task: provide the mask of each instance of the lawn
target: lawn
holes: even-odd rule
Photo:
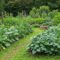
[[[1,52],[0,53],[0,60],[60,60],[60,56],[42,56],[44,55],[40,56],[42,55],[37,56],[30,54],[32,53],[27,52],[27,47],[31,42],[31,38],[38,34],[40,32],[42,32],[42,30],[38,28],[34,28],[34,32],[29,35],[26,37],[15,43],[9,48],[8,48],[5,50]]]

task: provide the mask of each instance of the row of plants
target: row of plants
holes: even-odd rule
[[[37,34],[39,35],[33,37],[32,39],[32,43],[28,46],[28,51],[33,52],[31,53],[35,55],[36,54],[42,54],[53,55],[57,55],[55,54],[60,55],[60,23],[58,26],[54,26],[49,28],[49,29],[42,33]]]
[[[23,21],[17,22],[20,20],[16,19],[18,20],[12,20],[7,18],[6,17],[3,23],[3,24],[0,25],[0,51],[8,47],[15,42],[19,40],[27,35],[32,32],[32,28],[31,27],[27,22]],[[14,19],[14,18],[13,17],[13,19]]]

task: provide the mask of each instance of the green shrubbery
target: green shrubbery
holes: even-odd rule
[[[52,24],[54,25],[58,25],[60,22],[60,13],[59,13],[53,17]]]
[[[30,52],[31,50],[32,54],[50,54],[48,55],[53,54],[51,55],[56,54],[60,54],[60,25],[57,26],[53,27],[51,27],[47,30],[44,32],[37,35],[38,36],[33,37],[32,42],[29,46],[29,48],[28,48]]]
[[[24,21],[20,21],[17,19],[14,20],[14,18],[9,18],[11,19],[6,18],[3,23],[4,24],[0,25],[0,43],[1,47],[0,45],[0,51],[2,49],[6,49],[4,48],[8,47],[16,41],[17,41],[24,37],[30,33],[32,32],[32,28],[31,27],[28,23]]]
[[[34,19],[31,21],[36,21],[37,24],[41,24],[50,26],[59,24],[60,22],[59,23],[60,12],[57,11],[59,10],[52,10],[52,12],[48,6],[40,6],[40,8],[33,8],[30,13],[30,16]],[[39,19],[39,23],[38,21]]]
[[[40,8],[33,8],[30,13],[31,18],[32,17],[31,21],[32,19],[31,23],[34,23],[35,26],[39,25],[40,27],[41,24],[46,25],[51,25],[52,16],[52,12],[51,14],[50,10],[48,6],[40,6]]]
[[[33,18],[29,17],[31,18],[27,17],[30,19],[26,19],[27,22],[31,24],[40,24],[44,23],[45,19],[43,18]]]
[[[31,13],[30,11],[30,16],[34,18],[38,18],[42,17],[45,18],[48,14],[50,10],[48,6],[42,6],[39,8],[32,8]]]
[[[3,24],[6,26],[11,26],[14,25],[12,26],[20,24],[21,20],[17,17],[11,17],[7,16],[9,17],[4,18]]]

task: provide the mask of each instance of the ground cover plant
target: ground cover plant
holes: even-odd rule
[[[32,51],[32,54],[43,54],[54,55],[58,54],[56,55],[60,55],[60,25],[52,27],[51,27],[47,30],[41,34],[37,34],[39,35],[33,37],[32,39],[32,43],[29,45],[28,49],[31,53]]]

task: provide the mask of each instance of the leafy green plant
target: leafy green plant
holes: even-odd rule
[[[60,25],[57,25],[59,26],[51,27],[47,30],[45,32],[41,33],[36,36],[32,38],[32,43],[29,45],[28,50],[32,52],[32,54],[49,54],[47,55],[53,54],[51,55],[56,54],[60,54]]]
[[[50,10],[48,6],[40,6],[40,8],[33,8],[30,12],[30,16],[34,18],[36,18],[43,17],[43,18],[47,17],[49,12],[50,12]]]
[[[6,26],[11,26],[14,25],[12,26],[17,25],[19,24],[21,20],[18,18],[11,17],[8,17],[4,18],[4,20],[3,24]]]
[[[32,8],[32,10],[30,12],[30,16],[34,18],[36,18],[40,17],[39,11],[40,10],[36,8]]]
[[[53,26],[54,25],[58,25],[60,22],[60,13],[56,14],[58,15],[55,15],[52,21]]]
[[[6,22],[5,22],[1,25],[0,26],[0,43],[1,47],[0,45],[0,50],[4,49],[8,47],[15,42],[19,40],[27,35],[32,32],[32,29],[30,25],[26,22],[22,21],[18,22],[19,20],[18,19],[14,21],[12,20],[13,21],[6,20]],[[17,24],[12,24],[13,22]],[[6,24],[7,22],[8,24],[9,25]],[[18,20],[18,21],[17,22],[17,20]]]

